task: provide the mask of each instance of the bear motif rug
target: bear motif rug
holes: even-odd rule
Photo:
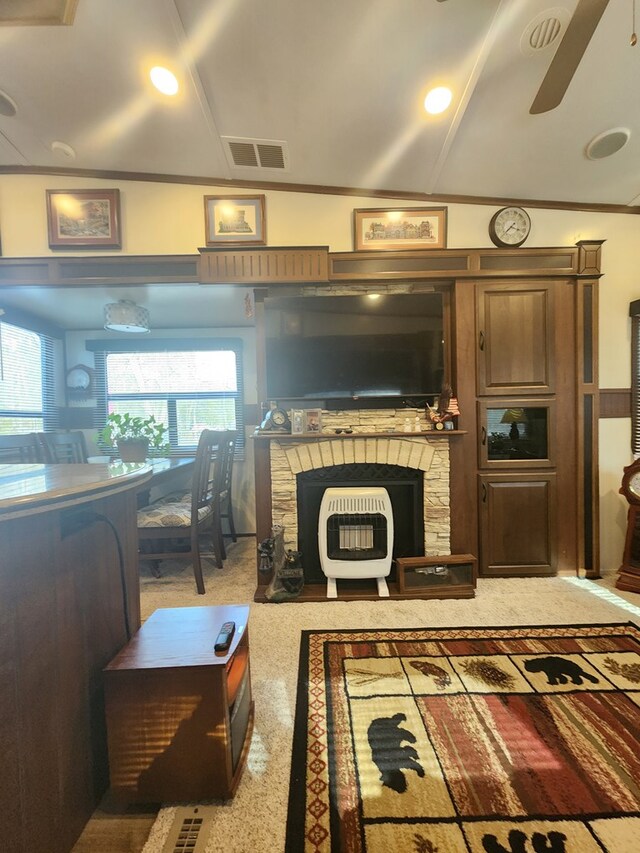
[[[287,853],[524,853],[637,853],[640,849],[640,628],[631,624],[356,631],[304,631],[302,636],[287,828]]]

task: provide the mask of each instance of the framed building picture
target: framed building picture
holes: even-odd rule
[[[426,208],[392,209],[354,209],[354,247],[356,251],[367,251],[417,249],[446,249],[447,207],[430,207]]]
[[[242,245],[266,245],[265,195],[229,195],[225,196],[204,196],[205,210],[206,246],[219,246],[227,244]]]
[[[46,190],[49,246],[53,248],[121,248],[120,213],[120,193],[118,189],[106,190]]]

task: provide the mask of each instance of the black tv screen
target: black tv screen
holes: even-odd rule
[[[380,295],[376,300],[367,295],[267,298],[265,302],[267,396],[273,400],[317,400],[427,396],[439,394],[444,374],[443,315],[442,294],[434,293]]]

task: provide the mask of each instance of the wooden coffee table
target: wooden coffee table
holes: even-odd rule
[[[123,801],[148,803],[231,798],[235,793],[245,762],[252,733],[254,708],[250,678],[248,626],[249,606],[210,607],[158,608],[104,671],[104,678],[111,787],[114,796]],[[236,630],[227,653],[215,654],[214,643],[222,625],[226,620],[235,622]]]

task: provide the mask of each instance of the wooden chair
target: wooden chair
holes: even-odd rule
[[[158,562],[169,557],[188,558],[192,560],[198,594],[205,594],[201,562],[200,538],[204,533],[210,537],[216,566],[221,569],[223,564],[220,516],[220,486],[223,469],[225,447],[221,432],[205,430],[201,433],[196,453],[191,491],[186,495],[164,498],[138,510],[139,559],[152,561],[156,570]],[[183,545],[187,539],[191,548],[178,550],[172,540],[176,540]],[[155,546],[165,541],[167,547],[163,551]],[[147,545],[151,547],[150,551],[144,550]]]
[[[233,542],[237,542],[237,536],[233,517],[232,494],[232,479],[234,459],[237,436],[237,430],[226,430],[224,441],[225,447],[223,470],[221,478],[220,507],[220,516],[221,522],[226,519],[229,529],[229,534]],[[224,540],[222,537],[222,558],[226,559],[226,550],[224,544]]]
[[[47,432],[38,434],[38,438],[42,444],[44,461],[50,464],[63,463],[87,463],[87,453],[84,435],[80,430],[72,432]]]
[[[26,464],[33,463],[40,463],[44,461],[42,448],[35,433],[23,434],[0,435],[0,464],[5,464],[22,463]]]

